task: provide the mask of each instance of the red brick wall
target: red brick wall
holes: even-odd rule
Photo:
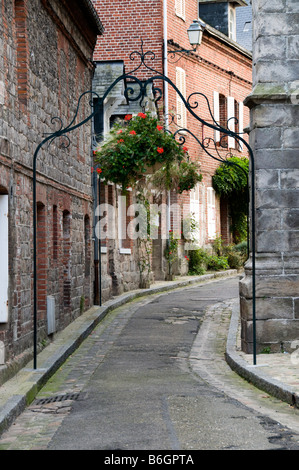
[[[213,114],[213,92],[216,91],[225,97],[232,96],[238,102],[242,102],[251,91],[252,69],[251,58],[246,56],[217,39],[206,32],[203,37],[203,41],[195,53],[188,56],[184,55],[178,62],[173,63],[169,55],[168,69],[169,78],[176,84],[176,66],[184,69],[186,73],[186,98],[193,93],[203,93],[207,97]],[[168,0],[168,38],[181,48],[190,49],[187,34],[187,30],[193,20],[197,18],[197,1],[186,2],[186,12],[185,21],[175,14],[175,0]],[[201,171],[203,175],[203,183],[206,188],[212,185],[212,176],[220,163],[208,155],[200,146],[193,137],[185,134],[186,142],[191,159],[199,161],[201,165]],[[187,128],[201,141],[207,138],[214,138],[214,130],[205,125],[203,125],[187,112]],[[190,104],[198,102],[198,106],[194,109],[196,115],[208,122],[213,123],[206,102],[203,97],[196,94]],[[176,114],[177,107],[175,90],[169,86],[169,111]],[[217,200],[217,232],[221,233],[220,218],[220,204]],[[249,126],[249,109],[244,106],[244,128]],[[222,109],[223,113],[220,114],[221,122],[226,127],[226,110]],[[236,156],[247,155],[246,149],[242,154],[236,149],[231,152]],[[223,158],[228,154],[228,149],[218,149]],[[188,199],[185,194],[182,200],[186,203]],[[223,138],[222,143],[227,142],[227,138]],[[216,157],[216,152],[210,152]],[[243,136],[247,142],[247,135]],[[208,242],[207,233],[205,242]],[[176,49],[170,45],[170,49]]]
[[[127,72],[134,68],[139,62],[138,57],[134,55],[135,61],[130,60],[130,56],[131,52],[136,51],[140,52],[141,40],[144,42],[144,51],[151,50],[156,56],[156,61],[150,62],[152,67],[162,72],[163,41],[162,0],[126,0],[122,1],[118,0],[94,0],[93,3],[101,19],[105,29],[104,33],[98,40],[94,55],[94,61],[109,60],[123,60],[125,64]]]
[[[103,22],[105,30],[104,35],[99,38],[94,55],[94,60],[123,60],[126,66],[126,72],[134,67],[134,62],[130,61],[130,52],[140,49],[140,39],[144,38],[144,50],[151,50],[155,52],[157,61],[151,64],[155,69],[163,71],[163,1],[156,0],[151,2],[139,0],[124,1],[112,0],[94,0],[94,4]],[[230,96],[238,102],[242,102],[251,91],[251,73],[252,63],[250,55],[246,55],[205,31],[202,43],[194,54],[182,57],[176,64],[172,63],[170,55],[168,55],[168,76],[172,82],[176,84],[176,66],[184,69],[186,73],[186,97],[194,93],[203,93],[207,97],[213,114],[213,94],[215,90],[226,98]],[[167,20],[168,27],[167,39],[181,48],[190,49],[187,33],[188,28],[192,22],[198,15],[198,0],[187,0],[184,20],[175,14],[175,0],[167,0],[168,15]],[[185,135],[190,158],[200,162],[203,176],[203,195],[207,188],[212,186],[212,176],[220,163],[206,154],[197,141],[189,135]],[[187,128],[200,140],[214,138],[214,130],[196,120],[191,114],[187,112]],[[204,98],[197,95],[190,103],[198,102],[198,107],[194,108],[194,112],[205,121],[212,123],[207,104]],[[169,112],[177,113],[176,91],[169,85]],[[220,232],[220,201],[216,199],[217,213],[217,232]],[[249,123],[249,110],[244,106],[244,129]],[[189,195],[187,192],[178,199],[184,203],[189,204]],[[221,149],[217,148],[223,157],[227,155],[229,149]],[[225,114],[223,112],[222,121],[223,125],[227,126]],[[233,152],[236,156],[242,154],[236,148]],[[205,218],[204,231],[207,225],[207,212]],[[204,240],[208,242],[207,232]],[[176,48],[169,44],[169,49]]]

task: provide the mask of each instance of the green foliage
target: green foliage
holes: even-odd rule
[[[190,250],[189,255],[189,274],[194,275],[200,275],[205,273],[208,265],[209,257],[208,253],[203,249],[200,248],[196,250]]]
[[[174,162],[169,165],[164,166],[155,172],[153,176],[151,177],[150,182],[156,189],[163,190],[174,190],[180,194],[184,191],[188,191],[194,188],[196,184],[202,180],[202,176],[199,172],[199,168],[197,164],[193,162],[183,161],[179,162]]]
[[[214,255],[212,255],[209,257],[208,264],[208,269],[214,270],[216,271],[221,270],[225,270],[229,269],[229,265],[227,259],[227,257]]]
[[[165,249],[164,255],[168,263],[168,273],[172,275],[172,266],[178,255],[178,246],[179,242],[178,238],[174,234],[173,230],[169,230],[169,238],[167,241],[167,245]]]
[[[234,247],[235,250],[240,253],[241,256],[246,260],[248,256],[248,245],[247,241],[243,241],[236,245]]]
[[[219,271],[217,270],[237,269],[241,269],[247,259],[247,242],[243,242],[237,245],[224,245],[220,236],[214,240],[213,246],[214,254],[210,254],[205,250],[201,248],[194,250],[190,250],[188,255],[189,265],[189,275],[199,275],[203,274],[208,270]]]
[[[234,235],[235,242],[239,242],[245,240],[247,235],[247,223],[248,201],[248,186],[247,181],[249,169],[249,160],[245,157],[240,158],[235,156],[228,159],[219,166],[215,173],[212,180],[214,189],[219,196],[227,199],[230,207],[232,222],[231,229]]]
[[[233,156],[221,164],[216,171],[213,177],[213,186],[217,194],[224,196],[229,197],[233,192],[242,193],[246,190],[247,186],[247,177],[249,169],[249,160],[245,157],[240,158]]]
[[[231,269],[239,269],[243,266],[244,262],[244,261],[240,253],[241,252],[236,251],[234,247],[235,246],[225,246],[223,250],[224,255],[227,259],[228,264]]]
[[[101,176],[105,182],[109,181],[121,185],[124,191],[127,187],[133,187],[147,172],[148,167],[152,167],[156,164],[162,164],[167,166],[173,163],[182,161],[184,156],[184,150],[173,137],[172,135],[164,131],[163,126],[159,123],[158,119],[147,114],[140,113],[136,116],[126,115],[124,122],[119,122],[115,124],[108,137],[101,146],[97,149],[95,161],[99,166],[102,171]]]

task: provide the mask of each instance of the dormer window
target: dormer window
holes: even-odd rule
[[[200,19],[208,25],[212,27],[228,37],[233,41],[237,41],[237,29],[240,30],[239,26],[237,27],[237,21],[239,22],[240,17],[236,12],[242,7],[248,7],[248,4],[243,0],[198,0],[198,15]],[[244,16],[246,21],[249,13]]]
[[[235,41],[236,41],[236,10],[234,6],[230,5],[229,6],[229,12],[228,10],[229,18],[229,38]]]

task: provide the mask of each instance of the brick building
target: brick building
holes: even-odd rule
[[[93,60],[97,63],[93,88],[102,95],[116,77],[135,68],[138,63],[138,54],[130,54],[135,51],[140,51],[142,39],[144,52],[150,50],[155,54],[154,60],[150,60],[150,66],[160,73],[165,74],[187,99],[192,93],[205,93],[215,119],[226,128],[228,120],[232,130],[240,132],[249,125],[249,113],[242,103],[251,91],[252,81],[251,72],[252,66],[251,53],[237,42],[237,10],[249,7],[244,0],[229,0],[214,2],[206,0],[154,0],[150,2],[139,0],[120,2],[116,0],[93,0],[94,5],[105,26],[105,33],[98,38]],[[191,160],[200,161],[203,179],[195,189],[180,196],[170,193],[170,204],[186,204],[195,215],[199,226],[198,241],[201,246],[209,246],[218,233],[226,240],[230,242],[228,208],[215,195],[211,180],[220,161],[210,158],[194,139],[186,131],[183,135]],[[114,240],[104,241],[101,248],[102,282],[104,297],[138,285],[136,247],[133,240],[124,250],[121,241],[117,235]],[[243,148],[237,147],[234,139],[228,138],[222,150],[219,145],[222,136],[207,126],[203,125],[188,112],[172,85],[163,82],[158,84],[163,90],[163,103],[162,114],[180,115],[177,124],[182,128],[188,128],[201,142],[213,138],[218,144],[218,149],[223,156],[231,153],[238,156],[247,155]],[[124,99],[124,88],[128,83],[119,84],[112,92],[103,109],[102,119],[98,132],[105,136],[113,123],[114,117],[140,111],[134,102],[134,107]],[[172,56],[171,52],[182,48],[190,50],[187,31],[191,23],[200,17],[206,24],[201,45],[192,53]],[[166,271],[164,252],[165,240],[153,240],[152,268],[155,279],[165,279]],[[196,101],[200,104],[195,111],[204,121],[213,122],[205,99],[198,94],[191,98],[190,105]],[[113,202],[117,207],[117,193],[109,186],[102,189],[102,200]],[[179,261],[176,268],[180,273],[186,273],[187,266],[184,256],[184,244],[181,239]],[[137,75],[142,81],[151,75],[150,71],[140,68]],[[176,215],[168,220],[174,224]],[[167,201],[167,194],[159,202]],[[177,128],[169,125],[173,131]]]
[[[18,356],[29,359],[25,353],[32,345],[33,326],[32,249],[33,242],[32,199],[32,168],[34,151],[45,135],[60,127],[60,121],[51,119],[58,116],[65,127],[73,118],[80,94],[90,89],[93,72],[92,56],[97,37],[102,33],[102,25],[90,0],[68,2],[64,0],[6,0],[0,2],[0,233],[1,259],[0,288],[0,366]],[[62,329],[77,317],[84,309],[93,304],[93,276],[91,235],[93,216],[91,176],[91,126],[88,122],[70,135],[70,145],[64,149],[63,142],[58,139],[41,149],[37,163],[37,234],[38,302],[38,341],[46,340],[49,334]],[[78,119],[90,114],[90,103],[82,101],[79,111]],[[53,316],[48,319],[49,311]]]

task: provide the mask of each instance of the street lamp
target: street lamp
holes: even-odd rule
[[[168,51],[166,52],[170,54],[173,56],[176,54],[188,54],[191,52],[195,52],[197,48],[201,43],[202,42],[203,32],[206,27],[206,24],[199,19],[198,20],[194,20],[192,24],[190,26],[187,31],[189,42],[191,46],[194,46],[193,49],[180,49],[173,51]]]
[[[201,44],[203,35],[203,32],[206,26],[202,21],[198,20],[194,20],[192,24],[190,26],[187,31],[189,40],[191,46],[195,46],[195,51],[197,47],[197,46]]]

